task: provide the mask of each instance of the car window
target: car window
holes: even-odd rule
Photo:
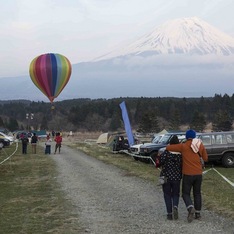
[[[159,143],[162,144],[167,144],[171,136],[172,135],[165,135],[160,139]]]
[[[234,134],[227,134],[226,137],[227,143],[234,143]]]
[[[160,136],[156,136],[153,140],[152,143],[158,143],[160,140],[162,136],[158,135]]]
[[[203,144],[206,145],[211,145],[211,135],[202,135],[200,139],[201,139]]]
[[[223,134],[216,134],[218,135],[214,135],[214,144],[226,144],[227,143],[226,139]]]

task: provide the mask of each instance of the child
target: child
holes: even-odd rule
[[[51,144],[52,140],[51,140],[49,135],[48,134],[47,139],[45,143],[45,147],[46,145],[45,150],[45,154],[51,154]]]

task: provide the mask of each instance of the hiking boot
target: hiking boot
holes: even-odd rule
[[[173,220],[173,218],[172,214],[167,214],[167,220]]]
[[[190,207],[188,210],[188,215],[187,219],[189,223],[193,221],[194,217],[195,210],[194,207]]]
[[[200,220],[201,220],[201,216],[199,212],[196,212],[195,215],[195,219]]]
[[[175,207],[173,209],[173,215],[175,220],[179,219],[178,218],[178,209],[179,208]]]

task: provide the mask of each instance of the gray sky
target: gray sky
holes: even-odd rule
[[[206,21],[229,35],[234,36],[234,22],[233,18],[234,0],[39,0],[0,0],[1,4],[0,13],[0,77],[27,75],[30,62],[35,57],[41,54],[48,53],[59,53],[64,55],[70,60],[72,64],[91,60],[112,50],[117,46],[131,41],[151,31],[156,27],[168,20],[185,17],[192,17],[196,16]]]

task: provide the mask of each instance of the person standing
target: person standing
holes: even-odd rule
[[[59,132],[57,134],[56,132],[55,143],[56,141],[55,150],[54,154],[56,154],[58,148],[59,153],[60,153],[62,141],[62,137]]]
[[[26,135],[21,139],[22,143],[22,154],[27,154],[27,146],[29,141],[27,136]]]
[[[159,177],[163,176],[167,178],[167,179],[166,183],[162,184],[163,194],[167,212],[167,219],[170,220],[177,220],[178,218],[178,208],[180,193],[180,185],[182,177],[182,158],[181,153],[177,152],[172,152],[165,150],[159,157],[159,165],[160,165],[162,169]],[[179,144],[179,140],[177,136],[173,135],[170,141],[171,145],[175,144]]]
[[[33,135],[31,139],[32,150],[32,154],[36,154],[36,148],[38,139],[35,132],[34,134],[33,132]]]
[[[49,134],[47,135],[47,139],[45,143],[45,154],[51,154],[51,145],[52,141]]]
[[[194,218],[201,219],[200,213],[202,205],[201,187],[202,181],[202,177],[203,161],[206,162],[208,161],[208,156],[205,148],[203,144],[200,139],[196,139],[196,132],[191,129],[186,132],[186,136],[187,142],[175,145],[168,145],[165,150],[171,151],[182,152],[182,172],[183,176],[182,185],[182,197],[188,211],[188,215],[187,218],[188,222],[192,222]],[[191,196],[191,191],[193,188],[193,202]],[[193,203],[194,200],[194,205]]]

